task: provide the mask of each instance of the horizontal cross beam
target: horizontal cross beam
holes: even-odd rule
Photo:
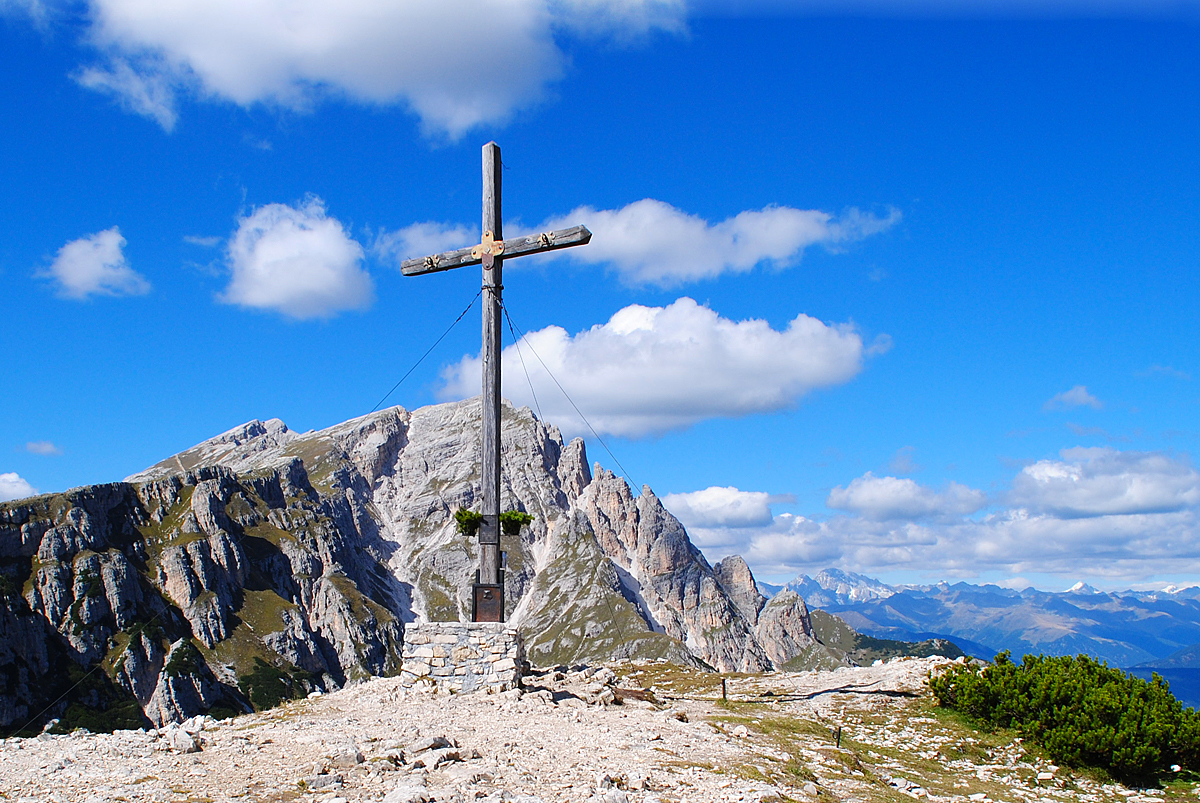
[[[506,258],[551,251],[573,246],[587,244],[593,234],[584,226],[580,225],[565,229],[496,241],[492,247],[492,254]],[[481,246],[474,246],[435,255],[404,260],[401,265],[402,275],[409,276],[438,272],[482,263],[483,257]]]

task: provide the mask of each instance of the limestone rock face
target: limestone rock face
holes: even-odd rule
[[[772,665],[753,635],[751,626],[721,586],[711,567],[690,541],[682,525],[662,505],[649,487],[643,487],[641,496],[634,499],[627,483],[597,465],[594,479],[575,504],[584,511],[605,555],[614,562],[629,598],[635,601],[648,626],[682,641],[693,655],[720,671],[763,671]]]
[[[161,724],[182,722],[190,717],[189,711],[209,711],[225,697],[225,693],[209,667],[190,642],[181,639],[170,647],[163,670],[159,672],[154,689],[149,698],[143,705],[144,714],[153,722]]]
[[[3,684],[0,688],[0,723],[7,725],[23,723],[33,717],[44,704],[40,702],[39,692],[42,678],[50,674],[53,662],[60,657],[53,648],[54,638],[45,619],[33,613],[19,595],[9,591],[0,598],[0,671]]]
[[[399,671],[403,626],[407,621],[468,621],[477,545],[457,532],[453,515],[458,508],[478,509],[480,407],[477,399],[410,410],[391,408],[316,432],[294,433],[278,420],[251,421],[117,483],[0,504],[0,729],[17,727],[39,694],[29,691],[52,674],[58,654],[83,670],[102,665],[88,700],[68,695],[58,709],[77,703],[90,711],[120,711],[161,724],[213,710],[241,710],[293,695]],[[535,520],[516,537],[504,537],[506,619],[523,631],[529,660],[544,665],[621,658],[662,658],[729,671],[759,671],[787,659],[811,632],[803,604],[765,607],[744,560],[728,558],[714,570],[647,486],[636,496],[625,481],[600,467],[589,468],[583,440],[565,442],[557,429],[506,403],[502,417],[502,509],[527,511]]]
[[[763,644],[771,661],[779,667],[804,654],[817,643],[806,604],[802,598],[793,591],[784,590],[768,601],[759,614],[756,632],[759,642]]]
[[[122,710],[133,728],[143,716],[158,726],[218,707],[235,711],[249,708],[241,681],[263,665],[287,676],[296,693],[392,671],[398,666],[403,624],[395,614],[397,585],[373,551],[375,529],[358,530],[352,505],[345,496],[324,498],[312,492],[302,462],[291,460],[244,477],[218,465],[141,482],[89,487],[0,506],[0,573],[6,593],[0,608],[0,718],[0,728],[21,727],[24,707],[35,711],[71,686],[57,682],[101,664],[105,671],[64,698],[62,708],[75,703],[100,712]]]
[[[733,554],[719,562],[713,569],[718,581],[742,616],[753,626],[758,624],[759,614],[767,603],[767,599],[759,590],[749,567],[743,558]]]

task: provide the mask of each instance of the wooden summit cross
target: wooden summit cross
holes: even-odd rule
[[[501,341],[501,321],[502,263],[504,259],[587,244],[592,232],[581,226],[506,240],[502,237],[500,148],[494,141],[483,146],[483,191],[481,243],[472,247],[402,261],[402,274],[408,276],[437,272],[482,263],[483,378],[481,451],[482,499],[483,521],[479,529],[479,572],[473,587],[472,617],[474,621],[501,622],[504,618],[504,599],[501,573],[500,528],[499,522],[501,435],[500,431]]]

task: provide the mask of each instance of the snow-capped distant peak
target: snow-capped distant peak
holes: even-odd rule
[[[1176,595],[1186,592],[1195,592],[1200,590],[1200,586],[1194,585],[1186,585],[1182,586],[1174,584],[1170,584],[1160,590],[1160,593]]]
[[[1097,594],[1101,592],[1082,581],[1079,581],[1066,590],[1066,593],[1093,594]]]
[[[817,573],[815,577],[801,575],[784,587],[794,591],[802,596],[808,604],[820,607],[866,602],[888,598],[896,593],[895,589],[873,578],[851,572],[830,568]]]

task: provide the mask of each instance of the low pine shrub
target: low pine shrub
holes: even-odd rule
[[[474,536],[484,521],[484,514],[461,508],[454,513],[457,531],[461,534],[470,537]],[[499,523],[503,533],[510,536],[519,535],[521,527],[528,525],[533,521],[532,515],[519,511],[507,511],[499,514]]]
[[[1055,657],[1026,655],[1020,665],[1013,662],[1007,651],[997,655],[993,664],[980,670],[969,664],[956,665],[930,680],[930,686],[940,705],[955,710],[988,727],[1010,728],[1043,747],[1055,762],[1069,766],[1101,768],[1120,781],[1132,782],[1146,781],[1175,763],[1193,770],[1200,769],[1200,717],[1194,709],[1186,708],[1171,694],[1167,683],[1155,673],[1151,682],[1135,677],[1084,655]]]

